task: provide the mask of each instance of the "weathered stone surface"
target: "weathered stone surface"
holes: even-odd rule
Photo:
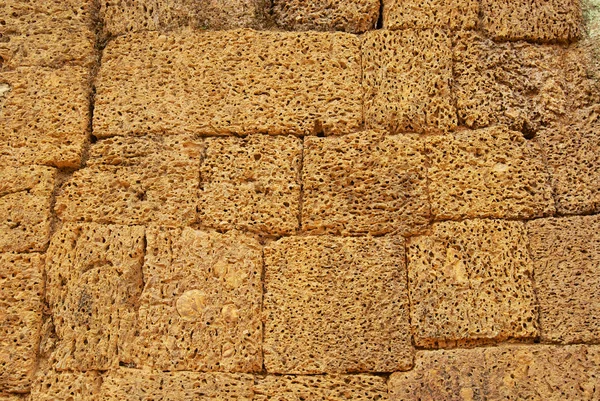
[[[552,401],[577,400],[597,400],[600,354],[597,346],[570,346],[562,347],[538,345],[534,346],[516,346],[419,352],[416,359],[416,366],[412,371],[392,374],[388,383],[390,400],[424,401],[443,400],[453,401],[476,400],[546,400]]]
[[[358,130],[362,124],[359,39],[354,35],[342,33],[324,33],[258,32],[250,30],[236,30],[224,32],[183,32],[167,34],[149,33],[120,37],[109,43],[105,50],[98,79],[94,118],[94,133],[97,137],[146,133],[245,134],[259,133],[280,134],[340,134]]]
[[[177,135],[166,137],[153,136],[145,137],[115,137],[101,140],[91,146],[86,167],[75,172],[69,181],[65,183],[58,193],[55,208],[59,217],[65,221],[83,221],[103,223],[130,224],[142,224],[153,222],[169,225],[192,223],[195,219],[196,208],[198,200],[199,170],[200,161],[203,145],[193,135]]]
[[[42,323],[42,300],[44,283],[43,274],[43,257],[37,254],[24,254],[0,253],[0,393],[7,392],[25,392],[29,390],[36,365],[36,357]]]
[[[200,171],[201,183],[199,210],[199,219],[202,224],[224,230],[235,228],[276,235],[295,233],[299,226],[300,170],[302,155],[302,140],[292,136],[281,136],[253,135],[243,138],[231,137],[206,139],[206,149]]]
[[[257,378],[257,384],[253,387],[255,401],[276,400],[286,401],[299,400],[326,400],[330,401],[355,400],[363,401],[370,400],[387,400],[387,390],[385,378],[376,376],[360,375],[327,375],[325,376],[267,376]]]
[[[273,0],[273,11],[275,22],[284,29],[299,30],[334,30],[359,33],[375,28],[378,20],[380,4],[379,0],[337,0],[325,2],[314,0]]]
[[[478,0],[383,0],[383,27],[387,29],[415,29],[444,28],[454,30],[465,29],[463,30],[474,29],[478,25],[480,4]]]
[[[39,1],[7,0],[0,3],[0,68],[13,68],[21,66],[46,66],[57,67],[67,64],[85,66],[90,66],[96,61],[94,24],[95,0],[49,0]]]
[[[39,372],[37,376],[31,392],[30,401],[54,401],[58,400],[81,401],[87,401],[98,400],[98,396],[102,380],[100,372],[96,371],[82,372],[60,372],[52,370]]]
[[[387,130],[392,133],[410,132],[447,131],[456,128],[457,116],[451,92],[452,72],[452,60],[451,41],[441,29],[433,30],[410,30],[396,31],[380,30],[368,33],[363,36],[361,47],[363,68],[364,111],[367,128]]]
[[[528,222],[527,226],[535,268],[534,273],[537,297],[540,307],[540,328],[542,340],[563,343],[600,342],[600,304],[596,302],[600,289],[600,216],[578,216],[565,218],[540,219]]]
[[[178,229],[166,229],[151,227],[147,235],[148,249],[143,270],[143,276],[146,284],[139,300],[138,322],[136,337],[127,342],[127,348],[121,354],[122,361],[139,366],[150,366],[159,370],[226,371],[251,372],[260,371],[262,367],[261,343],[262,335],[261,311],[262,293],[261,277],[262,271],[262,253],[260,245],[257,241],[235,232],[224,234],[200,232],[190,228]]]
[[[555,210],[548,176],[540,148],[536,142],[526,140],[521,133],[500,126],[473,131],[462,131],[449,135],[432,136],[428,138],[426,146],[430,164],[428,169],[429,191],[433,216],[436,220],[457,219],[481,217],[525,219],[553,214]]]
[[[384,372],[409,369],[411,365],[413,353],[410,336],[404,253],[404,242],[402,238],[380,237],[343,238],[328,236],[283,238],[265,248],[264,341],[265,368],[269,373]]]
[[[495,40],[508,40],[512,41],[525,40],[536,42],[570,42],[579,38],[583,27],[581,0],[482,0],[482,17],[481,24],[483,29]]]
[[[426,162],[424,151],[424,142],[416,135],[389,135],[370,131],[345,136],[323,138],[305,137],[303,167],[303,208],[302,225],[304,230],[312,233],[353,234],[372,234],[376,235],[394,232],[404,235],[419,232],[429,223],[430,207],[427,193]]]
[[[89,71],[81,67],[64,67],[59,69],[33,68],[21,68],[11,71],[0,72],[0,138],[0,164],[5,165],[19,165],[40,164],[75,168],[80,166],[82,151],[88,135],[90,119],[89,100],[90,90]]]
[[[408,246],[408,280],[411,304],[411,319],[414,343],[418,346],[431,347],[460,345],[504,340],[514,338],[534,338],[539,333],[536,326],[537,307],[531,280],[533,264],[527,249],[527,239],[524,224],[519,222],[496,220],[468,220],[460,222],[446,222],[434,224],[429,235],[410,238]]]
[[[27,398],[27,394],[9,393],[0,393],[0,401],[25,401],[29,398]]]
[[[46,296],[52,315],[58,342],[53,358],[56,362],[55,367],[59,370],[104,370],[117,366],[119,361],[119,348],[130,342],[133,334],[143,282],[142,266],[145,246],[144,228],[137,226],[105,226],[93,224],[66,224],[53,236],[46,258]]]
[[[26,167],[0,167],[0,252],[21,252],[44,251],[50,239],[51,217],[51,201],[56,173],[54,169],[40,166],[30,166]]]

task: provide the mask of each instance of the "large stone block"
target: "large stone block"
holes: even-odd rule
[[[80,401],[97,401],[102,381],[101,372],[97,371],[79,372],[61,372],[50,369],[38,372],[31,392],[30,401],[55,401],[59,400]]]
[[[383,0],[383,27],[390,30],[399,29],[417,29],[440,28],[455,30],[464,30],[473,29],[477,27],[479,19],[479,11],[480,7],[479,0]]]

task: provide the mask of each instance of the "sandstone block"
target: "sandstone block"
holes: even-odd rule
[[[372,234],[376,235],[394,232],[404,235],[419,232],[429,223],[430,207],[427,193],[426,162],[424,151],[424,142],[415,135],[389,135],[370,131],[345,136],[323,138],[305,137],[303,167],[303,207],[302,225],[304,230],[315,233],[350,234]]]
[[[121,354],[122,361],[138,366],[149,366],[159,370],[226,371],[250,372],[262,370],[261,344],[262,336],[262,326],[260,313],[262,298],[262,252],[259,242],[232,231],[226,234],[208,233],[187,228],[181,229],[166,229],[151,227],[147,233],[148,251],[145,260],[143,275],[146,284],[139,300],[138,324],[136,328],[136,337],[127,343],[128,347]]]
[[[543,160],[540,147],[535,142],[527,140],[519,133],[500,126],[474,131],[463,131],[444,136],[433,136],[428,138],[426,146],[430,163],[428,170],[429,185],[432,213],[436,220],[457,219],[481,217],[526,219],[553,214],[555,210],[548,176]]]
[[[570,346],[562,347],[538,345],[533,346],[505,346],[501,347],[418,352],[415,368],[409,372],[393,373],[388,383],[390,400],[424,401],[443,400],[453,401],[476,400],[543,400],[556,401],[597,400],[599,355],[598,346]]]
[[[574,111],[596,105],[600,103],[600,22],[597,22],[598,28],[597,36],[588,36],[584,37],[579,41],[569,46],[565,51],[562,63],[562,68],[564,76],[564,91],[567,96],[566,109],[570,114]]]
[[[36,360],[42,322],[42,300],[44,284],[43,273],[43,257],[37,254],[24,254],[0,253],[0,326],[1,330],[0,347],[0,393],[9,392],[25,392],[29,390],[36,366]]]
[[[284,29],[299,30],[322,30],[326,31],[335,30],[356,33],[360,33],[375,28],[378,20],[380,4],[378,0],[339,0],[327,2],[312,0],[307,1],[299,0],[273,0],[273,11],[275,22]]]
[[[170,225],[194,222],[198,197],[199,175],[198,171],[203,145],[193,135],[178,135],[166,137],[153,136],[145,137],[115,137],[101,140],[91,146],[86,167],[75,172],[69,181],[64,184],[57,196],[55,209],[59,217],[65,221],[81,221],[123,224],[142,224],[153,222]]]
[[[581,0],[482,0],[482,28],[495,40],[506,40],[510,41],[525,40],[536,42],[569,42],[579,39],[583,26]]]
[[[88,401],[97,400],[100,388],[102,382],[101,373],[97,371],[79,372],[61,372],[51,370],[39,373],[32,388],[30,399],[32,401],[54,401],[58,400],[81,401]]]
[[[0,252],[21,252],[44,251],[50,239],[51,219],[51,203],[56,173],[52,168],[37,166],[30,166],[26,167],[0,167],[0,228]]]
[[[105,370],[118,365],[120,348],[131,340],[144,279],[142,272],[145,245],[144,228],[139,226],[104,226],[96,224],[65,224],[53,237],[46,257],[46,296],[52,315],[58,341],[53,357],[56,370]]]
[[[364,34],[361,46],[363,69],[364,111],[367,128],[387,130],[392,133],[409,132],[447,131],[456,128],[457,118],[451,91],[452,75],[452,55],[450,38],[440,29],[434,30],[416,30],[394,31],[380,30]]]
[[[270,234],[292,234],[298,229],[299,221],[300,181],[300,169],[302,154],[302,140],[292,136],[285,137],[281,136],[253,135],[245,138],[230,137],[206,139],[206,150],[200,170],[201,184],[199,211],[199,218],[202,224],[224,230],[235,228]]]
[[[600,291],[600,216],[577,216],[566,218],[541,219],[528,222],[527,227],[529,233],[530,245],[535,265],[534,272],[537,296],[540,307],[540,328],[542,340],[551,342],[568,343],[600,343],[600,305],[595,300]]]
[[[495,220],[467,220],[460,222],[435,223],[429,235],[411,238],[408,245],[408,280],[411,303],[411,318],[414,342],[418,346],[429,347],[463,345],[500,341],[513,338],[533,338],[537,336],[537,307],[532,283],[533,263],[528,253],[526,232],[522,222]]]
[[[463,30],[474,29],[478,25],[480,4],[478,0],[383,0],[383,27],[390,30],[399,29],[419,29],[442,28],[454,30]]]
[[[249,134],[258,133],[281,134],[340,134],[358,130],[362,124],[362,95],[361,90],[359,40],[355,35],[342,33],[294,32],[259,32],[245,29],[222,32],[185,32],[162,34],[153,32],[117,38],[106,46],[98,79],[94,118],[94,134],[100,137],[147,133],[173,134],[182,133],[209,134]]]
[[[11,71],[0,72],[0,118],[3,122],[0,126],[0,162],[4,165],[20,165],[41,164],[62,167],[76,168],[80,166],[82,152],[89,132],[90,116],[89,98],[90,94],[89,71],[81,67],[65,67],[58,69],[32,68],[21,68]]]
[[[269,373],[384,372],[409,369],[412,364],[413,351],[410,336],[404,253],[404,242],[402,238],[379,237],[342,238],[329,236],[286,237],[265,248],[264,341],[265,368]]]

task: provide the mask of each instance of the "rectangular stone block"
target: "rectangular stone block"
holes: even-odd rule
[[[495,342],[511,339],[533,339],[538,335],[537,320],[537,306],[532,282],[533,264],[528,252],[525,228],[522,222],[496,220],[467,220],[459,222],[434,223],[430,234],[410,239],[408,245],[408,281],[411,304],[411,321],[414,344],[424,347],[448,347]]]
[[[0,164],[5,165],[24,165],[39,164],[55,166],[61,168],[79,168],[84,145],[88,139],[90,120],[90,95],[91,91],[89,70],[81,67],[64,67],[59,69],[33,68],[19,68],[15,70],[0,72],[0,118],[3,122],[0,126]]]
[[[363,36],[361,45],[363,72],[364,116],[367,128],[385,130],[392,133],[405,132],[435,132],[452,130],[456,127],[457,117],[452,94],[452,60],[451,41],[441,29],[433,30],[410,30],[396,31],[380,30],[367,33]]]
[[[501,347],[431,351],[424,351],[417,353],[415,368],[409,372],[401,372],[392,374],[388,382],[390,401],[442,400],[454,401],[475,400],[568,400],[573,401],[598,399],[599,351],[597,346],[571,346],[561,347],[540,345],[522,346],[515,345]]]
[[[94,118],[94,134],[99,137],[148,133],[159,133],[163,135],[186,133],[217,135],[265,133],[306,135],[319,133],[340,134],[357,131],[362,125],[361,61],[358,36],[343,33],[294,32],[259,32],[247,29],[222,32],[198,32],[186,31],[166,34],[146,33],[117,38],[109,43],[105,50],[98,78]]]
[[[145,286],[138,303],[138,323],[135,330],[136,335],[126,343],[127,347],[120,354],[123,362],[139,367],[146,366],[161,370],[256,372],[262,369],[262,326],[260,313],[262,300],[262,252],[260,244],[255,240],[234,231],[224,234],[201,232],[190,228],[178,229],[167,229],[151,227],[147,235],[148,249],[143,270]]]
[[[97,401],[102,381],[101,372],[97,371],[79,372],[61,372],[50,369],[39,373],[33,386],[30,397],[30,401],[55,401],[59,400],[80,401]]]
[[[10,167],[2,166],[0,172],[0,252],[21,252],[44,251],[50,239],[51,219],[51,207],[56,171],[51,168],[39,166],[17,167]]]
[[[564,218],[539,219],[527,223],[531,250],[534,261],[536,292],[540,308],[540,330],[543,341],[562,343],[600,343],[600,305],[597,301],[597,297],[600,292],[600,216],[577,216]]]
[[[300,169],[302,157],[302,140],[292,136],[253,135],[244,138],[232,137],[206,139],[206,149],[200,170],[201,184],[199,208],[199,219],[202,224],[224,230],[236,228],[271,235],[292,234],[298,230],[300,209]]]
[[[387,372],[409,369],[412,365],[413,349],[411,344],[404,250],[404,240],[400,237],[370,237],[344,238],[329,236],[310,236],[306,237],[286,237],[264,248],[265,266],[264,293],[264,350],[265,368],[270,373],[300,374],[358,372]]]
[[[478,0],[383,0],[383,27],[390,30],[401,29],[419,29],[442,28],[453,30],[465,30],[474,29],[478,26],[480,4]]]
[[[600,103],[600,23],[596,21],[598,34],[597,32],[594,37],[590,34],[577,42],[572,44],[566,48],[562,62],[562,68],[564,76],[564,91],[567,97],[566,108],[567,112],[571,113],[596,105]],[[593,29],[589,24],[586,29]],[[596,19],[600,21],[600,17]]]
[[[451,135],[428,137],[426,146],[430,164],[428,169],[429,191],[433,216],[437,220],[458,219],[482,217],[522,219],[551,215],[555,210],[549,178],[539,145],[533,141],[526,140],[520,133],[499,126],[480,130],[458,132]]]
[[[482,27],[492,39],[511,41],[524,40],[541,43],[546,42],[571,42],[580,38],[583,26],[582,1],[578,0],[482,0]]]
[[[37,363],[37,350],[39,342],[42,323],[43,293],[44,287],[43,268],[44,260],[42,256],[37,254],[26,254],[0,253],[0,389],[0,393],[9,392],[25,392],[29,391]]]
[[[380,2],[376,0],[350,0],[327,2],[312,0],[305,1],[301,0],[273,0],[273,13],[275,22],[284,29],[291,30],[299,30],[342,31],[356,33],[361,33],[371,29],[375,29],[379,16]]]
[[[57,195],[55,210],[60,218],[65,221],[83,221],[110,224],[145,224],[151,222],[169,225],[188,224],[196,220],[196,209],[198,201],[199,168],[203,146],[201,142],[192,135],[178,135],[166,137],[155,136],[139,137],[117,137],[101,140],[91,146],[86,167],[75,172],[71,178],[62,186]]]
[[[51,312],[57,339],[57,346],[52,356],[57,370],[105,370],[118,366],[121,346],[131,341],[144,280],[142,270],[145,248],[144,227],[89,224],[65,224],[53,237],[46,257],[46,296]]]
[[[304,230],[313,233],[327,233],[347,235],[368,234],[378,235],[392,232],[404,235],[418,233],[429,223],[430,207],[427,191],[426,160],[423,141],[417,135],[389,135],[370,131],[345,136],[324,138],[307,137],[304,144],[302,226]]]

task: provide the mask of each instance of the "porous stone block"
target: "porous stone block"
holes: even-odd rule
[[[539,131],[538,137],[544,151],[548,164],[558,212],[562,214],[577,214],[592,213],[600,211],[600,134],[600,106],[596,105],[586,109],[578,110],[570,114],[567,120],[552,125]]]
[[[138,319],[135,338],[128,342],[127,347],[121,354],[122,361],[139,367],[148,366],[161,370],[223,371],[250,372],[260,371],[262,367],[261,343],[262,339],[262,326],[260,313],[262,298],[262,252],[260,244],[255,240],[234,231],[224,234],[201,232],[190,228],[178,229],[167,229],[152,227],[147,232],[148,251],[145,260],[143,275],[146,284],[139,300]]]
[[[327,233],[348,235],[367,234],[378,235],[393,232],[404,235],[418,233],[429,223],[430,207],[427,193],[426,160],[423,141],[416,135],[397,135],[391,136],[372,131],[337,137],[306,137],[304,142],[302,227],[305,231],[316,233]]]
[[[595,300],[600,292],[600,216],[577,216],[564,218],[539,219],[527,223],[531,250],[535,265],[534,273],[537,297],[540,307],[540,325],[541,337],[543,341],[563,343],[600,343],[600,304]]]
[[[109,43],[105,50],[98,78],[94,118],[94,135],[99,137],[147,133],[173,134],[188,133],[216,135],[265,133],[274,134],[339,134],[357,131],[362,125],[361,62],[358,37],[352,34],[320,32],[259,32],[247,29],[222,32],[181,32],[166,34],[152,32],[117,38]]]
[[[0,339],[0,393],[9,392],[27,392],[30,388],[36,366],[37,349],[39,343],[42,324],[43,292],[44,285],[43,272],[43,257],[37,254],[24,254],[0,253],[0,325],[2,337]]]
[[[286,237],[264,248],[265,265],[264,294],[264,350],[265,368],[269,373],[304,374],[310,373],[385,372],[409,369],[412,364],[413,350],[411,345],[404,251],[404,240],[400,237],[373,237],[344,238],[329,236],[310,236],[306,237]]]
[[[272,375],[261,377],[257,377],[256,384],[253,388],[255,401],[278,400],[325,400],[332,401],[355,400],[363,401],[380,400],[387,400],[387,388],[385,378],[376,376],[362,375],[334,375],[320,376],[276,376]]]
[[[536,42],[570,42],[578,39],[582,33],[583,25],[581,0],[482,0],[482,13],[481,26],[494,40],[504,40],[511,41],[524,40]]]
[[[142,264],[144,259],[145,241],[144,228],[139,226],[98,225],[99,224],[66,224],[53,236],[46,258],[46,297],[52,316],[57,338],[57,346],[52,357],[57,370],[105,370],[118,366],[120,348],[131,341],[135,324],[143,282]]]
[[[7,0],[0,3],[0,69],[10,69],[22,66],[40,66],[59,67],[66,64],[90,67],[96,61],[94,24],[95,0],[49,0],[39,1]]]
[[[28,399],[28,394],[8,393],[0,393],[0,401],[27,401]]]
[[[90,117],[90,71],[81,67],[64,67],[59,69],[31,68],[24,68],[8,71],[0,72],[0,118],[3,122],[0,126],[0,164],[5,165],[21,165],[40,164],[61,167],[78,168],[89,131]]]
[[[321,30],[326,31],[335,30],[356,33],[361,33],[371,29],[375,29],[379,15],[380,4],[379,0],[337,0],[325,2],[314,0],[273,0],[273,11],[275,22],[284,29],[297,30]]]
[[[440,29],[432,30],[410,30],[396,31],[380,30],[366,33],[363,37],[361,47],[363,68],[364,114],[367,128],[386,130],[392,133],[405,132],[428,132],[446,131],[454,129],[457,123],[457,116],[451,91],[452,75],[452,55],[450,38]]]
[[[570,115],[574,111],[596,105],[600,103],[600,18],[598,18],[598,33],[596,37],[589,35],[584,37],[579,41],[566,48],[562,62],[562,72],[564,75],[564,91],[567,97],[566,106],[566,110]]]
[[[51,205],[56,171],[51,168],[39,166],[15,167],[8,167],[2,166],[0,172],[0,252],[21,252],[44,251],[50,238],[51,220]]]
[[[526,219],[554,214],[555,209],[549,179],[539,145],[533,141],[526,140],[521,133],[498,126],[485,129],[470,131],[461,131],[450,135],[429,137],[426,146],[430,164],[428,169],[429,191],[433,216],[436,220],[457,219],[481,217]]]
[[[165,137],[156,136],[138,137],[116,137],[100,140],[91,146],[86,167],[75,172],[71,178],[62,186],[57,195],[55,210],[60,218],[65,221],[80,221],[123,224],[127,225],[154,222],[168,225],[187,224],[195,221],[196,207],[198,202],[199,168],[203,145],[192,135],[178,135]]]
[[[383,27],[390,30],[399,29],[418,29],[441,28],[456,30],[466,30],[476,28],[478,24],[480,7],[479,0],[383,0]]]
[[[532,283],[533,263],[528,253],[526,232],[523,222],[496,220],[466,220],[459,222],[446,222],[433,224],[431,234],[410,238],[407,251],[408,269],[408,280],[411,303],[411,320],[414,342],[417,346],[430,347],[464,345],[502,341],[508,339],[534,339],[537,335],[537,306]]]
[[[72,401],[97,401],[102,381],[101,372],[96,371],[80,372],[61,372],[50,369],[46,371],[38,373],[30,395],[30,401],[55,401],[59,400]]]
[[[230,137],[206,139],[206,149],[200,170],[201,182],[200,186],[199,219],[202,224],[224,230],[235,228],[273,235],[291,234],[297,230],[299,225],[300,179],[300,168],[302,156],[302,140],[292,136],[253,135],[244,138]]]
[[[523,42],[509,43],[497,43],[473,31],[455,33],[453,37],[454,79],[454,91],[460,124],[475,128],[499,124],[504,124],[529,136],[533,136],[540,127],[560,117],[565,111],[566,96],[561,72],[561,59],[564,51],[556,46],[531,44]]]
[[[598,379],[600,372],[598,365],[600,353],[597,346],[571,346],[561,347],[540,345],[522,346],[515,345],[501,347],[418,352],[414,370],[392,374],[388,382],[390,401],[444,400],[453,401],[476,400],[571,400],[597,400]]]

